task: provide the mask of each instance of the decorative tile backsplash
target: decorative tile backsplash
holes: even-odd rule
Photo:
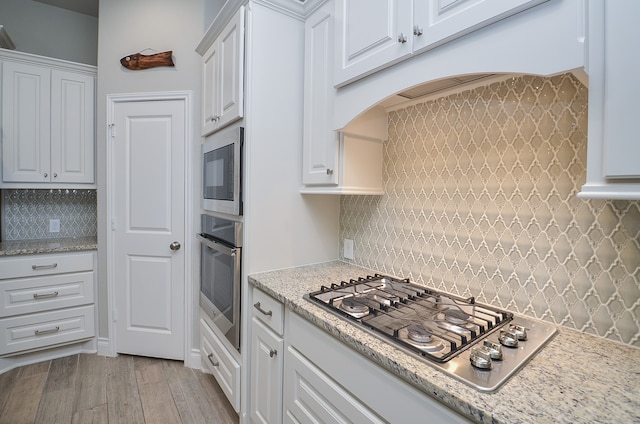
[[[384,146],[384,196],[343,196],[341,202],[341,238],[354,239],[356,264],[464,296],[475,296],[480,301],[631,345],[640,347],[640,202],[580,199],[576,197],[586,176],[587,89],[570,74],[548,78],[529,76],[518,77],[391,112],[389,116],[389,139]]]
[[[47,190],[40,190],[13,189],[9,190],[2,190],[2,241],[96,236],[97,221],[96,212],[96,190],[53,189]],[[49,233],[49,219],[60,219],[60,233]]]

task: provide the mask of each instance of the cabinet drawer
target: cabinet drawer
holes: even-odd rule
[[[286,353],[287,368],[286,377],[287,381],[285,385],[287,393],[285,394],[286,422],[291,423],[306,423],[310,424],[319,422],[336,424],[361,423],[381,424],[386,422],[372,411],[304,357],[295,348],[289,347]]]
[[[284,323],[284,305],[255,287],[253,290],[253,315],[259,319],[279,335],[283,335]]]
[[[74,272],[92,271],[94,267],[93,262],[93,253],[87,251],[86,253],[41,255],[31,255],[14,258],[0,260],[0,279],[5,279],[60,274]]]
[[[235,410],[239,413],[240,399],[240,365],[219,340],[203,319],[200,320],[201,336],[201,349],[202,365],[203,371],[214,375],[220,386]]]
[[[7,317],[22,314],[46,311],[94,303],[94,292],[93,288],[94,272],[81,273],[0,281],[0,317]]]
[[[36,349],[75,341],[95,336],[94,315],[94,306],[87,306],[8,318],[0,319],[0,355]]]

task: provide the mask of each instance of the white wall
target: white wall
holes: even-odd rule
[[[98,263],[99,267],[98,285],[99,313],[99,338],[109,338],[107,316],[107,253],[106,238],[108,227],[106,220],[107,188],[105,159],[107,152],[106,139],[107,95],[112,94],[192,90],[192,141],[192,163],[197,164],[200,141],[200,129],[196,119],[199,115],[201,82],[200,57],[194,50],[205,30],[205,23],[203,19],[204,0],[138,0],[134,2],[127,0],[100,1],[99,25],[97,112],[98,241],[99,245]],[[162,51],[173,50],[175,67],[161,67],[138,71],[130,71],[121,66],[119,60],[126,55],[142,51],[147,48]],[[195,182],[199,169],[189,169],[190,176]],[[198,341],[197,328],[193,327],[194,340]],[[199,206],[194,202],[194,210]]]
[[[70,11],[29,0],[0,0],[0,21],[16,46],[16,50],[39,55],[93,65],[97,64],[97,52],[98,18]]]

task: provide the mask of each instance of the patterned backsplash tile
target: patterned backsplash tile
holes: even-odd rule
[[[475,296],[480,301],[635,346],[640,346],[640,201],[581,200],[575,196],[585,179],[588,90],[570,74],[548,78],[529,76],[518,77],[391,112],[389,116],[389,138],[384,147],[384,196],[343,196],[341,202],[341,238],[354,239],[356,264],[464,296]]]
[[[12,189],[10,190],[2,190],[2,241],[96,236],[97,223],[96,190],[84,190],[60,189],[40,190]],[[49,233],[49,219],[60,219],[60,233]]]

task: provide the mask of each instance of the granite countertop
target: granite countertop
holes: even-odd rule
[[[476,422],[487,423],[623,423],[640,422],[640,350],[632,347],[558,326],[559,333],[531,361],[495,393],[481,393],[375,337],[304,299],[303,295],[319,289],[320,284],[328,284],[364,275],[372,275],[373,271],[337,261],[250,275],[249,282],[280,301],[292,310],[414,386]]]
[[[30,240],[20,240],[0,242],[0,257],[7,256],[34,254],[71,252],[76,251],[97,250],[97,237],[78,237],[76,238],[58,238]]]

